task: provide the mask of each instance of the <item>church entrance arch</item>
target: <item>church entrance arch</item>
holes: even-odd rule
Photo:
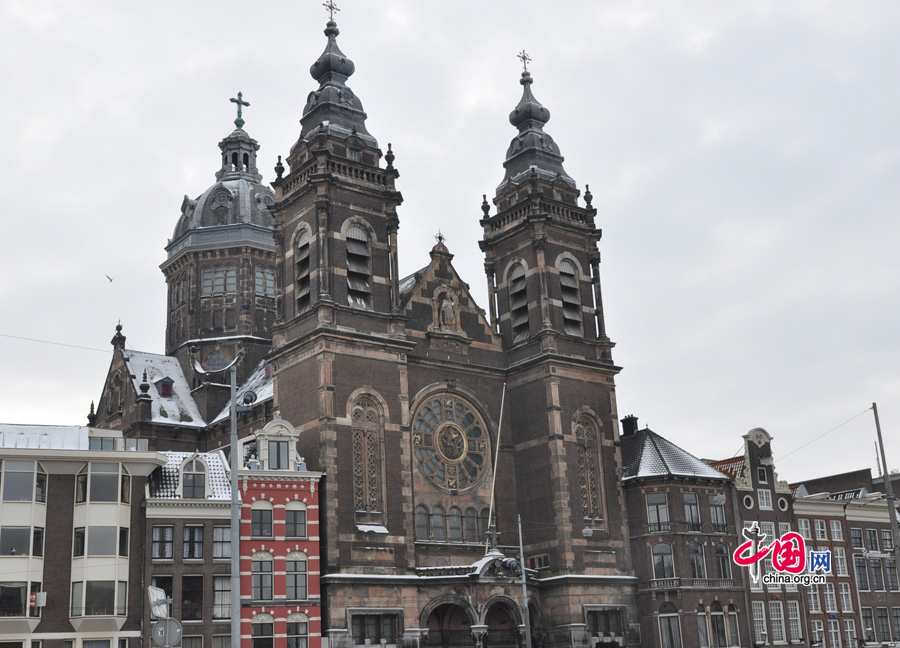
[[[472,620],[467,608],[460,602],[445,602],[439,604],[429,613],[426,624],[428,635],[424,644],[425,648],[470,648],[476,644],[471,631]]]
[[[514,603],[504,598],[489,602],[484,617],[484,624],[487,628],[484,644],[485,648],[519,648],[522,644],[519,629],[518,612]]]

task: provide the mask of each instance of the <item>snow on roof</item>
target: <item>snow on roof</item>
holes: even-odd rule
[[[740,477],[743,471],[745,458],[741,456],[713,462],[709,465],[733,479]]]
[[[89,450],[90,428],[83,426],[55,426],[33,425],[0,424],[0,447],[55,450]]]
[[[143,381],[143,375],[146,370],[148,382],[151,386],[148,393],[151,399],[151,420],[155,423],[166,423],[176,425],[194,427],[205,427],[206,425],[192,396],[191,391],[180,364],[176,357],[135,351],[128,351],[124,357],[133,381],[136,393],[141,394],[140,385]],[[157,381],[167,377],[173,380],[171,396],[163,397],[156,385]]]
[[[207,453],[166,451],[160,453],[167,457],[167,462],[150,476],[150,497],[158,499],[178,499],[177,491],[182,466],[186,460],[195,457],[205,463],[208,468],[210,490],[207,494],[206,499],[211,500],[231,500],[230,474],[223,455],[219,451]]]
[[[399,282],[400,304],[405,304],[414,288],[424,275],[425,270],[427,270],[428,266],[426,266],[401,279]]]
[[[648,427],[621,438],[623,465],[623,480],[660,476],[682,476],[721,480],[728,479],[726,475],[711,467],[696,457],[649,429]]]
[[[263,359],[248,377],[246,381],[238,388],[236,397],[239,404],[243,402],[243,398],[247,391],[252,391],[256,393],[257,399],[251,407],[255,407],[264,402],[273,398],[274,390],[274,372],[269,370],[267,378],[267,362]],[[217,423],[229,417],[230,415],[230,402],[214,419],[211,423]]]

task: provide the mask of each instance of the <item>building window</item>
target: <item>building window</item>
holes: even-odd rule
[[[32,555],[36,557],[43,557],[44,533],[44,529],[40,527],[34,527],[33,531],[32,548]],[[120,549],[120,555],[127,556],[127,529],[123,529],[126,535],[125,549],[126,553],[122,554]]]
[[[2,499],[6,502],[18,502],[27,501],[46,502],[47,477],[41,465],[34,461],[6,460],[0,463],[0,478],[2,478]]]
[[[588,632],[591,637],[600,636],[624,636],[624,627],[622,619],[622,612],[618,609],[587,610],[587,624]]]
[[[462,542],[462,515],[460,509],[457,507],[451,507],[448,512],[447,520],[448,532],[448,539],[452,542]]]
[[[825,640],[824,631],[824,624],[822,620],[811,620],[810,622],[813,644],[813,645],[820,646],[824,645]]]
[[[576,457],[582,515],[585,520],[597,520],[602,519],[601,488],[601,476],[598,458],[598,437],[596,427],[592,421],[586,418],[581,418],[575,423],[576,449]]]
[[[430,540],[429,525],[429,514],[428,509],[424,506],[418,505],[415,510],[416,535],[417,539],[424,540]]]
[[[682,648],[680,625],[678,611],[676,607],[673,603],[666,601],[659,608],[659,625],[661,644],[661,648]]]
[[[236,267],[233,263],[226,266],[225,279],[225,294],[234,294],[236,291]]]
[[[308,637],[309,633],[308,626],[308,621],[291,620],[289,619],[286,626],[287,644],[286,648],[308,648]]]
[[[181,648],[202,648],[202,636],[183,636],[181,640]]]
[[[370,615],[352,615],[351,620],[351,628],[354,645],[379,644],[383,640],[388,644],[397,644],[398,615],[388,614],[372,614]]]
[[[852,612],[853,608],[850,584],[842,581],[839,585],[839,591],[841,603],[841,610],[844,612]]]
[[[183,482],[182,493],[182,497],[186,499],[205,499],[206,467],[204,463],[198,460],[186,461],[183,467],[182,478]]]
[[[898,589],[898,579],[896,563],[894,560],[885,560],[885,570],[887,586],[888,590],[894,591]],[[897,638],[900,638],[899,634]]]
[[[841,642],[840,621],[833,619],[828,620],[829,638],[830,645],[834,648],[841,648]]]
[[[209,267],[204,267],[202,273],[202,283],[201,296],[211,296],[213,283],[212,276],[212,269]]]
[[[892,610],[894,633],[894,641],[900,640],[900,608],[893,608]]]
[[[725,518],[724,501],[724,495],[709,495],[710,516],[712,527],[712,533],[727,533],[727,527]]]
[[[214,576],[213,584],[214,590],[213,618],[218,619],[229,618],[231,615],[230,611],[231,607],[231,576]]]
[[[809,611],[817,613],[821,611],[821,606],[818,587],[817,585],[809,585],[808,591]]]
[[[251,564],[252,600],[273,600],[273,565],[271,557],[252,560]]]
[[[272,509],[254,508],[251,512],[251,537],[272,537],[273,533],[273,513]]]
[[[255,268],[255,293],[260,296],[271,297],[275,297],[275,282],[274,269],[265,267],[258,264]]]
[[[881,530],[881,545],[884,552],[888,553],[892,552],[894,548],[893,545],[892,533],[890,529]]]
[[[824,586],[824,593],[825,611],[829,613],[836,612],[838,611],[834,587],[834,583],[826,583]]]
[[[857,639],[855,627],[855,621],[851,619],[844,619],[844,635],[848,648],[854,648],[857,644],[856,639]]]
[[[173,558],[173,549],[174,527],[170,526],[154,526],[152,529],[152,536],[151,557],[154,559],[169,559]]]
[[[83,582],[79,581],[72,584],[71,613],[72,617],[97,615],[101,616],[126,615],[127,583],[119,580],[118,587],[116,581],[89,581]]]
[[[188,559],[203,559],[203,542],[204,530],[202,526],[189,526],[185,525],[183,529],[183,558]]]
[[[710,618],[711,636],[713,641],[713,645],[717,648],[723,648],[730,645],[727,637],[725,617],[725,612],[722,604],[718,601],[712,601],[710,605]]]
[[[513,341],[517,342],[527,337],[529,333],[528,302],[526,274],[524,264],[518,263],[511,269],[509,276],[510,285],[509,290],[511,329]]]
[[[838,576],[848,576],[845,547],[834,547],[833,551],[835,562],[835,571]]]
[[[884,591],[884,582],[881,565],[881,561],[878,559],[873,559],[869,561],[869,565],[871,577],[871,583],[873,591]]]
[[[652,546],[652,551],[654,571],[654,579],[669,579],[674,578],[674,566],[672,552],[672,545],[665,543],[658,543]]]
[[[464,527],[464,539],[468,542],[476,542],[480,541],[480,537],[478,534],[478,516],[477,512],[474,508],[470,507],[465,510]]]
[[[128,503],[130,499],[130,477],[122,467],[121,483],[120,480],[120,464],[92,462],[82,468],[76,476],[76,503],[91,502],[102,503],[117,502]]]
[[[800,534],[803,538],[807,540],[811,540],[812,538],[809,520],[804,518],[800,518],[797,520],[798,524],[798,530]]]
[[[230,527],[216,526],[213,530],[213,558],[231,558],[231,550]]]
[[[273,623],[252,623],[251,630],[252,637],[251,648],[274,648]]]
[[[768,635],[767,630],[765,610],[765,603],[762,601],[754,600],[752,603],[752,611],[755,640],[757,645],[764,645],[765,643],[764,635]]]
[[[86,540],[87,556],[114,556],[118,554],[117,548],[119,537],[119,531],[118,527],[96,526],[87,527]]]
[[[850,536],[851,544],[852,548],[856,548],[861,549],[863,548],[862,530],[858,528],[850,528]]]
[[[296,270],[297,296],[297,312],[300,313],[308,309],[310,305],[311,294],[310,281],[310,237],[308,231],[303,230],[298,238]]]
[[[877,530],[873,529],[866,529],[866,548],[872,551],[879,551],[878,534]]]
[[[765,467],[757,467],[757,478],[759,483],[767,483],[768,481],[767,476],[767,472]]]
[[[869,589],[868,573],[865,559],[861,558],[857,558],[854,560],[857,582],[857,586],[859,590],[868,591]]]
[[[767,489],[757,489],[758,496],[759,508],[762,510],[772,510],[772,498],[771,491]]]
[[[863,607],[861,611],[862,613],[862,627],[861,629],[864,634],[863,638],[867,641],[875,641],[874,627],[875,629],[874,617],[872,608]]]
[[[432,538],[433,540],[442,542],[446,540],[445,528],[444,524],[445,518],[443,507],[437,506],[432,510],[431,517],[431,524]]]
[[[360,398],[351,407],[353,455],[353,484],[355,509],[357,513],[379,514],[383,511],[381,443],[382,434],[380,412],[375,403],[366,398]]]
[[[31,536],[31,527],[21,527],[5,526],[0,528],[0,556],[27,556],[30,554],[32,545]]]
[[[161,589],[165,593],[165,597],[171,599],[173,595],[173,576],[170,576],[152,576],[150,582],[151,586]],[[169,616],[172,612],[172,604],[170,603],[166,605]],[[150,617],[154,619],[158,617],[152,616]]]
[[[230,635],[212,635],[212,648],[230,648],[231,644],[231,639]]]
[[[715,554],[717,578],[722,579],[732,579],[731,565],[732,557],[729,549],[727,545],[721,543],[715,544]]]
[[[883,642],[887,642],[891,641],[891,633],[889,623],[888,609],[880,606],[877,610],[877,640]]]
[[[225,274],[223,266],[215,266],[213,270],[213,294],[223,294],[225,291]]]
[[[285,470],[289,468],[289,463],[290,459],[289,452],[289,443],[286,441],[268,441],[268,469],[273,470]]]
[[[648,493],[646,497],[648,510],[649,531],[652,533],[665,532],[669,532],[669,517],[666,497],[666,493]]]
[[[346,238],[346,253],[348,296],[348,305],[358,308],[371,309],[371,255],[369,243],[369,237],[363,226],[353,225],[347,229]]]
[[[840,520],[830,520],[831,534],[833,541],[843,541],[843,532]]]
[[[303,538],[307,537],[307,510],[296,510],[288,509],[286,512],[286,530],[285,535],[289,538]]]
[[[683,493],[686,524],[687,531],[692,532],[701,532],[701,523],[698,494],[694,493]]]
[[[828,539],[826,523],[825,520],[817,519],[814,521],[815,525],[816,540],[826,540]]]
[[[563,313],[564,327],[565,333],[576,336],[582,336],[582,308],[579,285],[579,274],[575,266],[570,260],[564,259],[559,264],[559,275]]]
[[[693,579],[706,579],[706,567],[704,557],[703,546],[699,543],[693,542],[689,544],[689,552],[692,574]]]
[[[33,583],[30,591],[26,582],[0,582],[0,617],[25,617],[28,610],[28,606],[29,592],[39,591],[40,587],[40,583]]]
[[[182,576],[182,620],[202,620],[203,616],[203,576]]]
[[[710,648],[709,637],[709,630],[707,616],[707,610],[703,604],[698,604],[697,613],[698,638],[700,648]]]
[[[307,562],[305,557],[295,557],[286,561],[286,585],[287,589],[286,598],[289,600],[305,600],[308,598],[307,585]]]
[[[789,600],[787,603],[788,625],[791,639],[792,642],[800,640],[802,635],[800,620],[800,605],[799,601],[793,600]],[[733,645],[739,645],[739,642],[733,642]]]

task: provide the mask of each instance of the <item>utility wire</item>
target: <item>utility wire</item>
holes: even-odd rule
[[[36,339],[0,333],[0,337],[15,339],[34,342],[54,345],[79,349],[96,351],[106,353],[110,353],[110,350],[87,347],[57,342]]]
[[[869,407],[863,411],[831,429],[816,437],[806,443],[783,455],[779,455],[779,460],[783,459],[811,444],[850,422],[869,412],[873,408]]]

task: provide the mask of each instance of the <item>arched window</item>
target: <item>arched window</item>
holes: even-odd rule
[[[233,263],[226,266],[225,277],[225,293],[232,294],[236,292],[236,267]]]
[[[477,512],[474,508],[470,507],[465,510],[465,520],[464,537],[466,542],[479,542],[480,538],[478,534],[478,516]]]
[[[479,516],[479,529],[478,542],[482,541],[485,537],[490,525],[490,512],[488,508],[483,508]]]
[[[311,299],[310,290],[310,237],[308,231],[303,230],[298,237],[297,246],[296,276],[297,306],[297,312],[300,313],[309,308]]]
[[[271,268],[266,268],[265,275],[265,295],[268,297],[275,297],[275,274],[274,269],[270,267]]]
[[[182,497],[186,499],[205,499],[206,467],[204,463],[198,460],[190,460],[184,463],[182,471]]]
[[[709,634],[707,614],[706,608],[703,604],[699,604],[697,610],[697,619],[699,643],[700,648],[710,648],[709,639]]]
[[[415,508],[416,537],[420,540],[426,540],[430,539],[429,528],[429,516],[428,509],[424,506],[420,505]]]
[[[439,506],[435,506],[432,511],[431,521],[432,533],[432,538],[436,541],[446,541],[445,516],[443,508]]]
[[[658,612],[659,616],[660,642],[661,648],[682,648],[680,625],[677,607],[671,602],[667,601],[660,605]]]
[[[717,578],[722,579],[732,579],[731,564],[731,553],[727,545],[719,543],[715,545],[715,554]]]
[[[306,600],[308,597],[307,580],[307,559],[305,553],[294,551],[287,556],[286,565],[286,596],[287,600]]]
[[[255,265],[255,291],[257,295],[263,296],[265,293],[265,268],[261,265]]]
[[[564,330],[568,335],[582,336],[582,309],[579,286],[579,274],[575,265],[569,259],[563,259],[559,264],[559,277],[563,310]]]
[[[286,648],[308,648],[309,622],[308,618],[305,614],[298,612],[293,612],[288,616],[286,630],[287,640],[287,644]]]
[[[727,638],[724,611],[722,604],[718,601],[713,601],[710,605],[710,615],[711,635],[713,648],[726,648],[730,645]]]
[[[448,514],[448,539],[452,542],[458,542],[462,541],[462,527],[461,512],[458,507],[450,507]]]
[[[209,267],[204,267],[202,273],[202,287],[201,296],[208,296],[212,295],[213,289],[213,280],[212,269]]]
[[[363,513],[380,518],[383,511],[383,486],[381,448],[381,442],[383,434],[379,409],[372,400],[364,397],[357,400],[351,408],[352,423],[353,473],[354,501],[357,514]]]
[[[689,553],[691,566],[692,576],[695,579],[706,579],[706,569],[702,544],[695,542],[693,542],[689,544]]]
[[[728,609],[729,627],[731,646],[739,646],[740,642],[738,620],[738,614],[736,606],[733,604],[729,604]]]
[[[225,290],[225,269],[221,266],[215,266],[213,273],[213,294],[223,294]]]
[[[352,307],[367,309],[371,309],[371,256],[368,233],[360,226],[354,225],[349,227],[346,234],[347,260],[348,303]]]
[[[523,264],[517,263],[509,273],[509,290],[510,314],[513,342],[527,338],[529,332],[528,309],[528,301],[526,281],[526,272]]]
[[[256,617],[262,617],[272,619],[271,615],[261,615],[259,614],[255,616],[251,625],[251,648],[274,648],[274,625],[273,620],[261,621]]]
[[[601,488],[600,470],[598,460],[598,442],[596,428],[592,421],[582,418],[575,423],[577,473],[578,471],[580,501],[582,516],[585,520],[595,520],[602,519]]]
[[[667,543],[658,543],[652,546],[652,551],[654,571],[654,579],[669,579],[674,578],[674,568],[672,552],[672,546]]]
[[[251,563],[251,597],[255,601],[273,600],[273,559],[271,554],[267,552],[258,552],[253,555]]]

